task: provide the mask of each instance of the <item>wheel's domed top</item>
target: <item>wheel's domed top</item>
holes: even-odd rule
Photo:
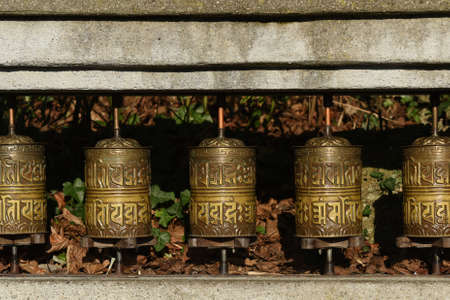
[[[20,135],[10,134],[9,135],[1,136],[0,137],[0,144],[2,145],[6,145],[25,144],[33,144],[35,143],[33,139],[29,137]]]
[[[328,136],[316,137],[311,139],[306,142],[305,146],[313,146],[317,147],[322,146],[351,146],[351,144],[347,139],[339,137],[331,136],[332,135]]]
[[[199,145],[201,147],[243,147],[246,145],[241,140],[230,138],[226,138],[222,136],[218,136],[220,137],[206,139],[202,141]]]
[[[413,143],[412,145],[415,146],[426,146],[431,145],[429,146],[436,145],[442,146],[449,145],[450,145],[450,137],[434,135],[430,136],[417,138]]]
[[[102,140],[98,142],[95,146],[95,148],[142,148],[142,147],[139,142],[133,139],[127,138],[123,138],[119,136],[120,137],[115,137]]]

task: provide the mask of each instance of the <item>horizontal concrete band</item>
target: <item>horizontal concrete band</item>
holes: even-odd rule
[[[90,16],[95,15],[151,16],[170,15],[178,16],[189,15],[234,15],[238,16],[245,15],[312,15],[370,13],[411,13],[434,12],[450,12],[450,3],[446,0],[385,0],[381,1],[355,0],[249,0],[245,1],[239,0],[175,0],[154,0],[150,1],[136,0],[128,0],[124,1],[118,0],[34,0],[9,0],[0,2],[0,14],[7,15],[73,15]]]
[[[132,68],[173,70],[179,68],[229,69],[269,67],[273,68],[318,67],[337,66],[341,67],[373,65],[377,66],[426,65],[449,68],[450,60],[450,18],[419,18],[413,19],[355,20],[330,20],[280,23],[274,22],[186,22],[130,21],[0,21],[0,67],[22,68],[41,67],[65,67],[70,68],[78,66],[92,68]]]
[[[450,89],[450,70],[396,70],[346,69],[342,70],[263,70],[229,71],[168,72],[114,71],[89,70],[85,71],[22,71],[0,72],[0,91],[19,92],[39,91],[44,92],[59,91],[103,91],[160,92],[170,93],[179,92],[210,92],[217,91],[240,92],[253,92],[322,91],[331,90],[335,91],[388,90],[422,90],[435,89],[446,90]]]
[[[116,278],[99,276],[95,277],[68,276],[55,277],[35,276],[37,277],[4,277],[0,278],[1,299],[138,299],[234,299],[278,299],[413,299],[445,299],[450,293],[450,278],[442,276],[410,277],[404,276],[339,276],[335,277],[313,276],[269,276],[265,277],[255,276],[229,276],[225,277],[203,276],[167,276]]]

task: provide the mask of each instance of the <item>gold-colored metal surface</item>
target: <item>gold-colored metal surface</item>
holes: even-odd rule
[[[356,236],[361,235],[362,231],[361,173],[362,168],[361,155],[361,147],[351,145],[347,140],[328,135],[323,137],[310,139],[304,147],[295,147],[295,173],[296,195],[296,233],[298,237],[334,238]]]
[[[46,169],[45,154],[45,149],[43,145],[34,142],[31,138],[14,134],[13,112],[11,108],[10,113],[10,130],[9,135],[0,137],[0,235],[8,235],[46,233],[47,209],[47,204],[45,196]]]
[[[224,138],[221,133],[218,138],[205,140],[197,147],[192,148],[190,152],[190,183],[191,187],[190,220],[191,236],[209,238],[236,237],[248,237],[256,235],[256,197],[255,186],[256,182],[255,163],[255,149],[246,146],[239,140]]]
[[[403,156],[403,199],[404,221],[404,235],[411,237],[450,237],[450,138],[446,137],[441,137],[436,134],[430,137],[417,139],[412,145],[404,149]]]
[[[141,146],[136,140],[121,138],[118,133],[118,123],[115,121],[115,137],[98,142],[94,148],[86,148],[85,153],[86,203],[85,207],[86,223],[88,235],[93,238],[138,238],[151,236],[151,213],[149,195],[150,173],[150,149]]]

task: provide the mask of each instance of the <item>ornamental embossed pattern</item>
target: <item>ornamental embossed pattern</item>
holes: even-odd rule
[[[0,234],[4,235],[15,234],[25,234],[46,233],[47,205],[45,195],[46,169],[46,165],[44,153],[44,146],[39,144],[21,144],[15,145],[12,144],[8,145],[0,145]]]
[[[190,225],[192,237],[207,237],[211,238],[230,237],[247,237],[255,235],[256,209],[256,199],[255,186],[256,182],[255,163],[255,150],[248,147],[196,147],[190,151],[190,183],[192,191],[190,209]]]
[[[151,236],[151,213],[149,195],[150,173],[149,158],[150,150],[142,148],[90,148],[86,150],[85,176],[86,180],[86,203],[85,207],[86,223],[89,236],[95,238],[134,238]]]
[[[450,150],[449,145],[416,145],[405,148],[404,152],[403,169],[403,190],[404,194],[403,203],[404,231],[405,235],[412,237],[450,237]]]
[[[327,238],[356,236],[361,235],[362,229],[361,177],[362,163],[360,158],[361,148],[356,146],[306,146],[296,148],[295,153],[296,157],[295,165],[296,201],[296,232],[298,237],[306,237]]]

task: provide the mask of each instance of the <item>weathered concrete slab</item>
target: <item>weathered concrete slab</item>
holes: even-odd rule
[[[36,277],[4,277],[0,278],[1,299],[140,299],[196,299],[250,299],[254,300],[263,299],[360,299],[445,299],[450,293],[450,278],[443,276],[410,277],[378,276],[350,276],[346,277],[302,276],[253,277],[233,276],[224,277],[166,276],[123,278],[101,277],[51,277],[40,276]]]
[[[391,69],[383,70],[361,69],[325,70],[302,70],[251,70],[217,71],[177,72],[110,71],[106,70],[54,71],[20,71],[0,72],[0,91],[20,92],[101,91],[158,92],[168,93],[185,92],[212,92],[216,91],[239,92],[245,93],[250,92],[261,93],[274,92],[339,91],[365,91],[434,90],[449,90],[450,84],[450,70],[401,70]]]
[[[448,0],[385,0],[381,1],[367,0],[249,0],[245,1],[239,0],[175,0],[154,0],[150,1],[136,0],[45,0],[2,0],[0,4],[1,15],[85,15],[90,16],[95,15],[148,16],[173,15],[177,16],[190,15],[204,15],[208,16],[221,15],[243,16],[254,15],[322,15],[332,14],[379,13],[417,13],[450,12],[450,4]]]
[[[0,21],[0,67],[26,68],[31,67],[74,67],[81,66],[85,68],[133,68],[174,70],[174,68],[225,68],[229,69],[274,67],[278,68],[376,65],[380,66],[417,65],[444,65],[447,69],[450,62],[450,18],[419,18],[414,19],[358,20],[328,20],[305,22],[276,23],[246,22],[157,22],[63,21]]]

